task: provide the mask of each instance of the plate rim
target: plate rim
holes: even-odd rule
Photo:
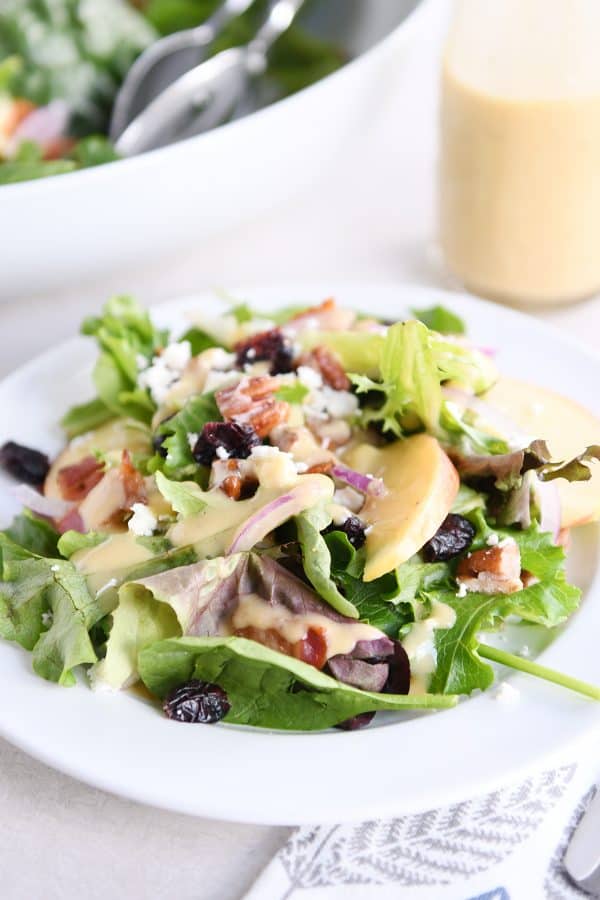
[[[531,771],[555,764],[589,743],[593,736],[600,733],[600,710],[599,706],[574,732],[532,759],[513,757],[507,769],[491,773],[486,768],[473,771],[466,796],[464,779],[457,778],[441,784],[440,797],[434,800],[430,790],[399,798],[396,793],[386,798],[364,796],[364,790],[359,804],[347,803],[313,813],[306,803],[292,812],[285,803],[259,805],[255,789],[242,805],[233,791],[210,798],[171,796],[159,784],[149,787],[144,778],[133,783],[109,770],[100,771],[84,757],[77,759],[44,745],[27,729],[18,728],[6,718],[5,709],[0,709],[0,734],[7,740],[48,765],[95,787],[150,805],[194,815],[261,824],[293,824],[358,819],[418,811],[459,801],[509,783]],[[334,294],[396,294],[399,309],[407,309],[406,297],[416,296],[462,308],[468,314],[476,309],[483,310],[484,317],[494,313],[509,322],[531,329],[582,355],[594,366],[600,365],[600,354],[570,335],[565,335],[556,327],[513,309],[504,308],[472,296],[404,282],[344,282],[332,279],[324,291],[322,282],[294,282],[293,286],[277,284],[232,289],[231,294],[249,298],[261,296],[260,305],[268,308],[267,296],[283,298],[292,294],[305,293],[316,298]],[[507,711],[483,696],[472,699],[453,710],[416,719],[412,730],[423,732],[426,740],[432,727],[421,725],[452,714],[457,729],[464,718],[468,729],[479,718],[479,739],[488,742],[506,721]],[[81,337],[75,337],[47,350],[21,366],[0,382],[0,396],[15,389],[23,378],[70,355],[93,358]],[[330,749],[345,732],[295,735],[259,731],[252,733],[244,732],[243,744],[250,753],[264,753],[264,740],[272,741],[276,753],[282,741],[309,741],[329,763],[334,757]],[[513,676],[510,681],[526,692],[527,704],[531,696],[562,711],[565,717],[578,719],[576,711],[586,707],[589,713],[592,703],[520,676]],[[391,761],[390,747],[383,746],[382,733],[389,732],[391,744],[394,728],[384,726],[352,734],[354,756],[377,757],[382,764]],[[159,317],[179,314],[182,309],[191,308],[204,298],[214,298],[214,291],[202,291],[151,306],[150,311]],[[2,640],[0,647],[0,673],[5,669],[5,658],[21,658],[20,670],[29,666],[28,653]],[[561,649],[573,630],[571,626],[543,654],[544,661],[562,653]],[[36,686],[35,695],[56,691],[56,687],[34,676]],[[233,729],[210,729],[207,744],[211,751],[224,742],[211,736]],[[78,695],[96,698],[91,705],[97,706],[98,695],[80,690]],[[597,572],[589,593],[599,593]],[[122,707],[124,698],[120,695],[107,698]],[[191,734],[183,733],[183,742],[189,747]],[[498,734],[499,745],[506,746],[506,741]],[[303,755],[295,753],[296,763]]]

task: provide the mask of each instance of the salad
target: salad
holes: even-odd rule
[[[565,550],[570,526],[599,517],[600,491],[591,464],[600,457],[600,446],[591,443],[572,459],[552,460],[543,433],[524,433],[523,419],[536,429],[554,402],[561,404],[560,430],[595,435],[600,427],[588,412],[547,391],[540,409],[518,413],[529,389],[500,379],[491,351],[471,344],[459,317],[441,307],[413,312],[413,318],[391,323],[341,307],[331,298],[311,308],[285,308],[264,315],[239,302],[221,315],[195,311],[184,334],[160,329],[132,298],[116,297],[81,327],[100,347],[93,373],[96,396],[64,414],[65,448],[52,463],[42,451],[9,440],[0,450],[0,461],[25,509],[0,536],[0,635],[31,652],[34,672],[47,680],[71,686],[82,669],[94,690],[122,690],[140,684],[172,720],[183,722],[224,722],[275,729],[312,730],[366,726],[378,711],[436,710],[454,706],[461,696],[493,688],[496,664],[528,672],[600,700],[600,689],[544,667],[531,659],[523,637],[511,653],[502,642],[508,632],[550,635],[577,610],[581,592],[565,578]],[[510,417],[506,397],[518,399]]]
[[[2,0],[0,7],[0,185],[55,175],[116,160],[117,154],[106,136],[114,98],[127,72],[137,56],[161,36],[203,23],[215,10],[222,0]],[[269,56],[269,67],[258,88],[259,101],[262,105],[302,89],[336,70],[346,61],[345,53],[294,24],[275,44]],[[249,41],[266,15],[269,0],[256,0],[246,13],[231,22],[208,50],[211,54]]]

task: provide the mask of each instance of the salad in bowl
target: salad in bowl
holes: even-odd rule
[[[581,593],[565,576],[569,528],[599,518],[600,484],[592,466],[600,457],[600,424],[585,410],[560,395],[499,377],[491,350],[472,345],[458,316],[441,307],[415,311],[405,321],[389,322],[339,306],[332,298],[310,308],[288,308],[260,315],[241,302],[218,316],[197,310],[183,334],[165,331],[130,297],[116,297],[81,329],[100,346],[93,373],[97,396],[63,415],[66,447],[52,462],[41,451],[9,440],[0,450],[0,465],[16,479],[13,489],[25,509],[0,536],[0,634],[31,652],[34,672],[47,680],[71,686],[82,668],[94,690],[118,691],[138,685],[172,720],[302,731],[366,727],[378,711],[409,712],[450,708],[462,697],[495,685],[494,662],[524,671],[600,700],[600,689],[534,662],[524,642],[508,651],[501,639],[518,622],[553,632],[577,610]],[[582,440],[577,456],[562,456],[565,434]]]

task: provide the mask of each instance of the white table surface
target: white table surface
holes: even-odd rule
[[[314,188],[282,210],[170,259],[153,260],[131,271],[111,273],[91,284],[72,286],[61,292],[0,305],[0,377],[40,351],[76,333],[81,317],[96,310],[111,293],[131,292],[148,304],[207,287],[319,281],[415,281],[445,288],[454,286],[434,258],[437,64],[446,0],[439,0],[440,24],[421,37],[411,56],[386,87],[385,106],[357,144],[346,148],[333,169],[324,173]],[[43,896],[48,900],[104,900],[108,897],[225,900],[239,898],[284,839],[288,830],[194,819],[143,807],[92,789],[51,770],[0,740],[0,895],[7,900],[28,900]],[[598,298],[576,307],[540,313],[549,321],[600,349],[600,302]]]

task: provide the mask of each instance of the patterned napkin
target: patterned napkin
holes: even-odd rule
[[[299,827],[254,884],[244,900],[406,900],[572,900],[589,896],[572,884],[563,870],[562,859],[570,838],[593,795],[598,766],[598,761],[566,766],[536,774],[512,786],[469,801],[398,818],[347,825]]]

